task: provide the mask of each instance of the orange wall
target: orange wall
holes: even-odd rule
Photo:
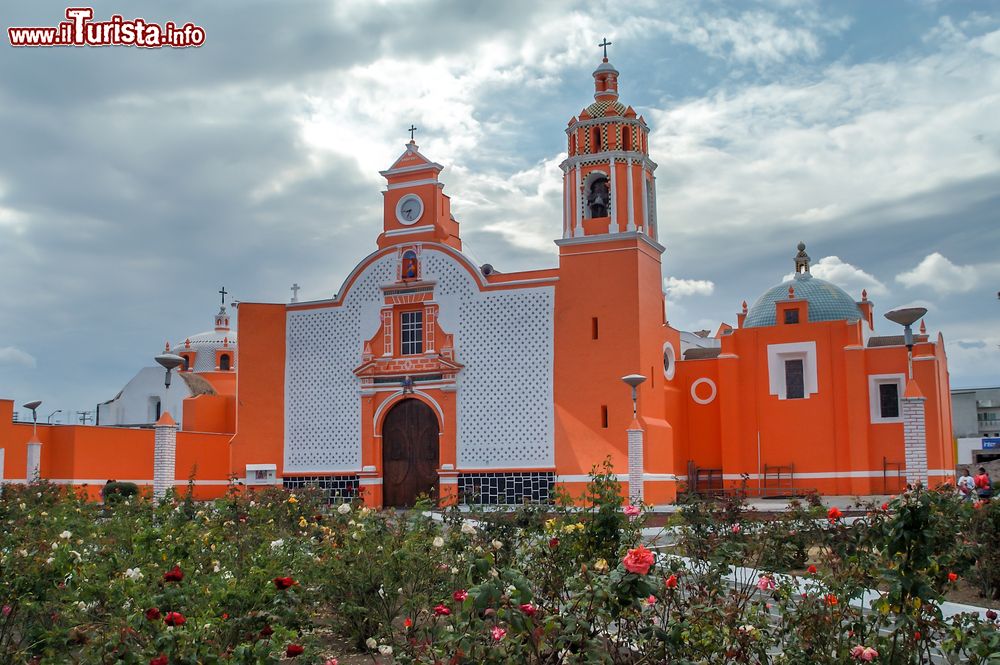
[[[285,357],[286,339],[286,307],[281,304],[240,303],[238,310],[240,334],[238,349],[238,399],[236,409],[236,433],[232,440],[230,469],[233,475],[241,478],[245,477],[247,463],[276,463],[278,478],[283,475]]]

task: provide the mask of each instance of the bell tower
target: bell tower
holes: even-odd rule
[[[657,236],[654,171],[657,166],[648,156],[648,127],[642,116],[638,116],[633,108],[620,103],[618,92],[618,70],[608,61],[605,42],[605,56],[593,74],[595,90],[594,101],[569,121],[567,129],[567,158],[561,165],[564,175],[563,238],[639,232],[656,241]]]

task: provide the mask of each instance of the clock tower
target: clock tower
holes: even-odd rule
[[[428,159],[421,153],[412,138],[402,154],[389,169],[379,173],[388,181],[384,193],[383,231],[377,240],[379,249],[394,245],[424,242],[439,242],[461,250],[458,222],[450,215],[450,198],[443,193],[444,184],[438,181],[438,176],[443,166]]]

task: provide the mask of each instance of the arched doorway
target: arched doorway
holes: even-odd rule
[[[392,407],[385,417],[382,427],[383,461],[383,502],[386,507],[412,506],[419,494],[430,494],[437,490],[439,457],[439,425],[433,410],[419,399],[404,399]]]

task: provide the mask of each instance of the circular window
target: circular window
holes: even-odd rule
[[[692,400],[701,405],[706,405],[714,401],[717,394],[717,389],[716,385],[711,379],[703,377],[692,383],[690,392]]]
[[[668,380],[672,380],[674,377],[676,368],[675,361],[676,363],[675,351],[672,343],[668,341],[663,344],[663,369],[664,377]]]

